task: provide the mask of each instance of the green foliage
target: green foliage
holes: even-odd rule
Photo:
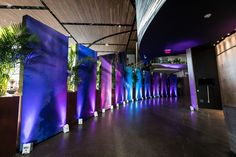
[[[97,68],[96,81],[96,89],[99,90],[100,90],[101,86],[101,62],[99,59],[97,62]]]
[[[69,74],[68,79],[67,85],[68,83],[68,90],[71,91],[76,91],[78,86],[82,81],[80,77],[79,76],[79,69],[82,64],[89,61],[90,62],[95,62],[95,59],[91,58],[92,57],[88,57],[78,60],[77,58],[76,49],[76,45],[72,46],[71,46],[69,50],[68,59],[68,70]]]
[[[9,79],[9,75],[11,68],[12,68],[18,63],[23,63],[23,64],[27,63],[30,59],[33,52],[33,50],[32,45],[37,43],[38,42],[38,38],[33,34],[29,33],[26,28],[21,24],[14,24],[9,27],[6,27],[0,28],[0,68],[1,72],[0,77],[0,96],[5,95],[7,88],[7,83]],[[31,47],[29,44],[27,43],[31,43]]]

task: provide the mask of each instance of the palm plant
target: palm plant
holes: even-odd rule
[[[10,71],[17,63],[21,63],[25,64],[31,59],[33,52],[33,45],[37,43],[38,41],[38,37],[37,39],[36,35],[30,33],[26,28],[26,27],[21,24],[14,24],[9,27],[4,27],[0,29],[0,72],[1,70],[0,79],[0,96],[4,95],[6,93],[8,80],[9,80],[9,75]]]
[[[79,69],[82,64],[88,61],[92,62],[96,62],[94,61],[96,60],[90,57],[86,57],[82,59],[78,60],[77,58],[76,51],[76,45],[72,45],[70,48],[68,58],[68,74],[69,72],[68,80],[67,85],[68,83],[68,90],[71,91],[76,91],[76,90],[78,86],[81,82],[82,81],[80,77],[79,76]]]

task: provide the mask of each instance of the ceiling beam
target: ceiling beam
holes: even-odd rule
[[[89,45],[87,46],[90,47],[96,43],[107,38],[119,35],[122,34],[129,33],[132,31],[128,30],[130,31],[125,31],[117,33],[112,34],[107,36],[105,36],[95,41]],[[137,30],[132,30],[135,31]]]
[[[108,43],[109,45],[114,46],[126,46],[126,44],[110,43]],[[107,43],[96,43],[94,44],[92,45],[101,45],[106,46]],[[80,43],[84,45],[89,45],[93,43]]]
[[[22,6],[8,5],[0,5],[0,9],[15,9],[22,10],[20,9],[25,10],[47,10],[47,8],[43,6]]]
[[[127,51],[129,44],[132,34],[133,30],[134,32],[134,28],[136,21],[136,16],[134,16],[134,18],[133,22],[129,36],[126,46],[125,52],[126,51]]]
[[[43,0],[40,0],[40,1],[43,5],[51,14],[58,22],[64,29],[69,35],[72,39],[73,38],[76,43],[78,43],[78,42],[75,38],[69,31],[61,22],[57,17],[46,4]]]
[[[63,25],[67,25],[80,26],[113,26],[120,27],[124,26],[128,27],[132,27],[132,24],[119,24],[105,23],[74,23],[66,22],[62,22]]]

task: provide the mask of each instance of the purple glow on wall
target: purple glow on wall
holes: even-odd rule
[[[191,106],[195,108],[196,110],[198,107],[198,103],[197,99],[196,88],[195,79],[193,66],[192,55],[191,49],[187,49],[186,57],[187,57],[188,74],[189,80],[190,95],[191,97]]]
[[[133,97],[133,76],[132,78],[133,72],[133,68],[128,66],[126,66],[125,69],[126,72],[124,73],[126,73],[125,80],[126,98],[126,100],[131,101],[132,101]]]
[[[137,68],[135,72],[136,72],[137,77],[137,81],[135,85],[135,95],[136,93],[135,98],[138,100],[142,99],[142,74],[141,70]]]
[[[169,77],[170,87],[169,92],[170,90],[170,96],[177,96],[177,77],[174,75]]]
[[[151,95],[151,82],[150,78],[151,80],[151,75],[150,71],[143,71],[144,79],[144,85],[145,97],[150,97]]]
[[[22,101],[21,124],[20,141],[20,145],[30,142],[38,143],[62,131],[62,127],[65,123],[66,119],[66,112],[67,80],[67,70],[68,42],[68,38],[62,34],[45,25],[34,19],[28,16],[24,16],[23,20],[25,25],[29,32],[36,34],[39,39],[39,43],[35,45],[32,45],[34,48],[33,56],[29,64],[25,64],[24,69],[23,92]]]
[[[125,97],[124,92],[124,82],[123,73],[124,75],[123,69],[123,65],[121,64],[117,64],[116,67],[116,85],[115,102],[117,104],[122,102],[126,99],[123,98]]]
[[[94,61],[88,60],[89,61],[85,61],[80,65],[78,74],[82,81],[79,85],[78,87],[77,98],[77,119],[82,118],[87,118],[93,116],[94,111],[95,111],[96,91],[96,65],[97,53],[94,51],[80,44],[81,45],[77,45],[78,55],[78,59],[80,60],[85,58],[90,57],[94,59]]]
[[[102,70],[101,79],[101,105],[102,109],[109,109],[111,105],[112,101],[112,69],[112,63],[111,65],[112,57],[114,55],[108,55],[104,56],[100,56]]]
[[[160,74],[161,80],[161,96],[163,97],[168,96],[167,83],[167,75],[163,73]]]
[[[153,85],[152,83],[153,89],[153,96],[155,96],[159,97],[160,95],[159,90],[160,92],[160,83],[159,85],[160,74],[156,72],[154,72],[153,75]]]

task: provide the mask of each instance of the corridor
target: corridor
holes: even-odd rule
[[[222,157],[233,156],[229,151],[229,146],[225,123],[223,117],[223,112],[219,110],[200,109],[200,112],[190,112],[181,100],[177,100],[177,98],[165,98],[161,99],[152,99],[135,102],[108,111],[104,114],[99,114],[99,117],[86,120],[83,125],[70,127],[70,133],[65,134],[61,133],[50,139],[37,145],[32,153],[27,156],[29,157],[114,157],[206,157]],[[20,154],[16,154],[17,157],[21,156]]]

